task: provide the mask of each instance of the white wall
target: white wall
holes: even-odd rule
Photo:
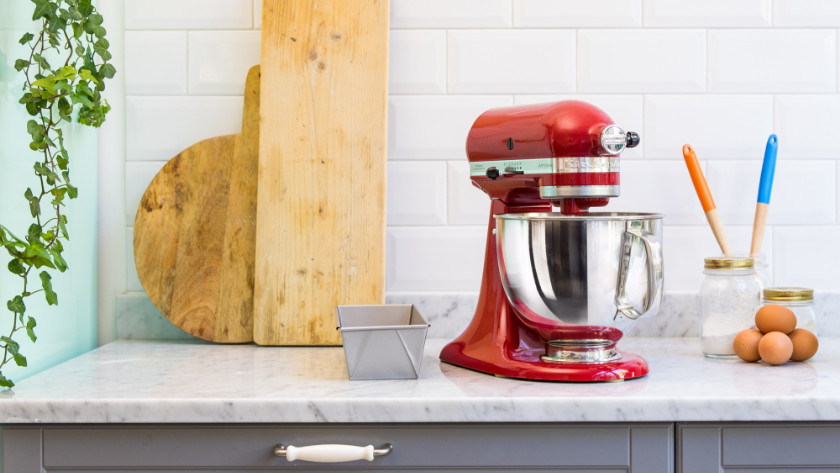
[[[614,209],[665,213],[666,285],[669,291],[693,291],[700,285],[702,257],[718,253],[682,161],[681,146],[690,142],[697,151],[735,250],[747,252],[764,145],[770,132],[779,136],[779,158],[765,247],[774,270],[775,284],[812,286],[820,291],[840,291],[840,165],[836,134],[840,127],[838,39],[840,28],[840,1],[822,0],[391,0],[387,284],[389,293],[474,292],[478,290],[489,201],[468,182],[464,138],[474,118],[486,108],[577,97],[600,106],[623,127],[640,133],[643,145],[622,155],[622,196],[609,206]],[[125,0],[125,219],[127,291],[143,291],[134,272],[131,244],[134,213],[144,188],[165,161],[200,139],[239,131],[245,71],[259,60],[261,0]]]

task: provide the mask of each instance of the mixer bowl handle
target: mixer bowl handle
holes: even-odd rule
[[[617,287],[616,291],[615,304],[617,309],[616,318],[620,313],[629,319],[634,320],[657,313],[661,304],[663,280],[663,259],[661,242],[654,234],[641,230],[625,230],[623,235]],[[626,289],[633,245],[635,240],[640,240],[643,244],[645,249],[648,275],[646,295],[641,311],[634,307],[627,296]]]

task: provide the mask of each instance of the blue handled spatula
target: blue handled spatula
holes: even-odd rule
[[[753,256],[760,254],[769,207],[771,191],[773,182],[778,144],[777,136],[773,133],[768,139],[766,146],[760,179],[756,209],[752,237],[750,255]]]

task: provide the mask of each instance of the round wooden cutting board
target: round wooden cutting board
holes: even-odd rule
[[[148,296],[161,313],[182,330],[206,340],[225,343],[249,342],[253,340],[254,271],[257,185],[259,154],[259,124],[260,66],[255,66],[249,71],[246,82],[241,134],[216,137],[199,142],[174,157],[160,170],[146,190],[137,211],[134,227],[134,253],[138,276]]]

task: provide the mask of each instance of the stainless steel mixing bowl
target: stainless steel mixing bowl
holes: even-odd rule
[[[661,302],[663,281],[662,234],[662,215],[638,213],[591,213],[584,215],[564,215],[556,213],[523,213],[496,215],[496,233],[499,267],[506,294],[520,318],[547,342],[560,336],[551,326],[566,324],[613,327],[625,331],[638,318],[651,316],[657,313]]]

